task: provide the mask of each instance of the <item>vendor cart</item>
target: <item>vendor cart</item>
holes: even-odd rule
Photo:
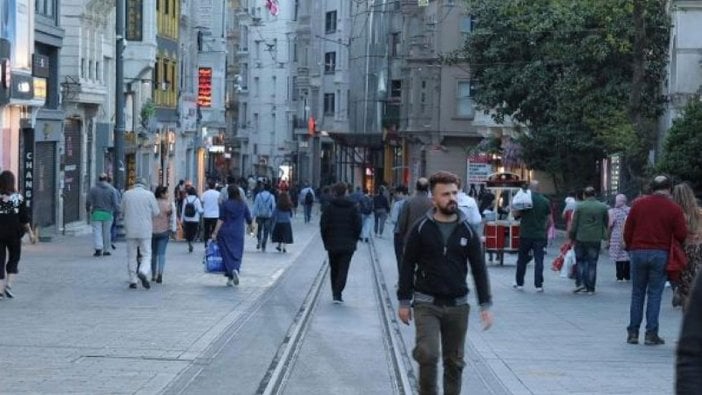
[[[485,242],[484,251],[490,258],[490,262],[493,262],[493,254],[496,254],[496,258],[500,265],[504,265],[504,253],[517,253],[519,248],[520,228],[520,224],[519,220],[514,218],[511,208],[511,203],[514,196],[521,189],[523,182],[518,175],[511,173],[496,173],[490,175],[485,183],[488,190],[494,197],[493,202],[488,210],[484,212],[485,218],[484,234]]]

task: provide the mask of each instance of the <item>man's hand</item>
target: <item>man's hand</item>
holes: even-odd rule
[[[493,316],[490,310],[484,310],[480,312],[480,316],[483,326],[483,330],[487,330],[492,326],[493,322]]]
[[[411,308],[409,307],[400,307],[398,310],[398,314],[399,318],[404,324],[409,325],[409,324],[412,319],[412,315]]]

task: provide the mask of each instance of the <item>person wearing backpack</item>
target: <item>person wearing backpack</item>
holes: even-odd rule
[[[271,229],[271,218],[276,205],[275,198],[270,191],[270,184],[265,184],[262,191],[256,195],[253,206],[253,215],[256,219],[257,227],[257,245],[256,249],[265,252],[267,242]]]
[[[185,237],[187,241],[189,254],[193,252],[193,242],[197,234],[200,220],[200,216],[204,210],[194,187],[190,187],[186,190],[187,196],[183,199],[181,217],[180,219],[183,226]]]
[[[361,215],[362,221],[362,228],[361,237],[364,242],[368,243],[371,235],[372,220],[373,208],[373,201],[369,194],[369,190],[364,188],[363,193],[359,200],[359,210]]]
[[[300,191],[300,200],[303,204],[304,208],[304,223],[309,223],[311,220],[311,216],[312,208],[316,199],[315,194],[311,186],[307,185]]]

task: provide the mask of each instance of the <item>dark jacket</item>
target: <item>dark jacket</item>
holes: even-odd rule
[[[485,309],[491,305],[490,286],[479,235],[471,226],[463,213],[459,211],[459,222],[445,244],[440,230],[433,216],[434,210],[427,212],[425,217],[413,226],[408,237],[401,265],[397,295],[401,305],[407,306],[413,297],[414,291],[440,298],[458,298],[466,295],[469,291],[466,281],[469,263],[474,279],[480,306]]]
[[[695,282],[689,301],[688,307],[683,320],[682,329],[677,348],[676,377],[676,393],[679,395],[696,395],[702,393],[702,275],[697,275]]]
[[[421,218],[433,207],[433,203],[427,192],[418,192],[412,197],[407,199],[403,205],[400,212],[397,225],[396,233],[400,234],[406,243],[409,232],[414,224]]]
[[[379,194],[373,197],[373,206],[375,211],[384,209],[389,212],[390,211],[390,207],[388,199],[383,195]]]
[[[351,252],[355,251],[357,242],[360,236],[362,226],[361,219],[355,203],[344,197],[338,197],[331,200],[327,208],[322,212],[320,224],[320,230],[325,249],[330,252]]]

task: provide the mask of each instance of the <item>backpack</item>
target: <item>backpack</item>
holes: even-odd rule
[[[194,200],[192,201],[187,201],[187,202],[184,209],[184,216],[187,217],[194,217],[196,214],[196,209],[194,204]]]
[[[360,199],[359,206],[360,212],[363,214],[368,215],[372,213],[373,205],[371,200],[368,196],[364,196]]]
[[[308,190],[308,191],[305,196],[304,201],[305,205],[312,205],[314,202],[314,197],[311,190]]]

